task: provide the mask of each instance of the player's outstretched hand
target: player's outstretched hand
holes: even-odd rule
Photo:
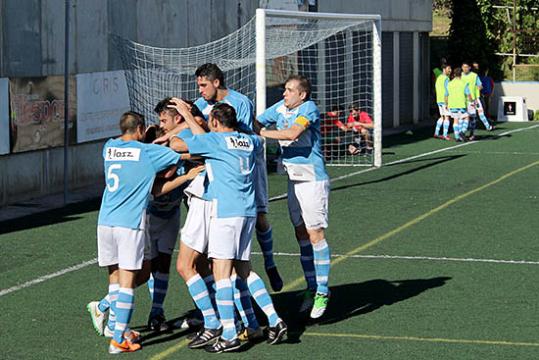
[[[186,174],[189,180],[191,180],[193,179],[204,170],[205,170],[205,166],[203,165],[199,165],[201,166],[197,166],[189,170],[187,174]]]

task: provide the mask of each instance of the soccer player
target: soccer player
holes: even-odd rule
[[[217,102],[223,102],[229,104],[235,109],[240,128],[244,132],[253,132],[253,119],[254,111],[252,101],[244,95],[230,88],[226,87],[223,73],[217,65],[210,63],[201,65],[196,71],[195,74],[199,90],[201,97],[195,101],[195,105],[199,108],[207,120],[209,114],[213,107]],[[283,282],[279,274],[273,258],[273,242],[272,229],[267,219],[268,203],[267,176],[267,172],[263,147],[261,147],[256,159],[257,163],[254,176],[255,188],[255,195],[257,207],[256,236],[264,257],[264,263],[266,272],[270,281],[271,286],[274,291],[280,291],[283,286]]]
[[[250,256],[251,240],[256,220],[256,209],[253,179],[253,173],[258,149],[262,146],[260,139],[256,136],[239,132],[240,125],[233,107],[225,103],[216,104],[209,113],[208,124],[211,132],[207,133],[193,120],[183,102],[176,99],[176,109],[186,118],[194,136],[183,140],[177,138],[172,140],[173,148],[204,157],[209,176],[208,192],[212,194],[212,215],[210,219],[208,250],[208,257],[212,258],[213,273],[216,286],[216,301],[222,327],[222,334],[218,341],[204,348],[209,352],[218,353],[237,350],[241,345],[237,335],[234,319],[234,292],[231,278],[234,269],[238,276],[246,280],[249,291],[268,318],[269,325],[268,334],[268,342],[272,344],[279,342],[286,333],[286,326],[276,313],[271,299],[261,279],[250,269]]]
[[[480,93],[482,89],[482,84],[478,74],[472,71],[469,62],[463,62],[462,67],[462,79],[468,84],[471,96],[472,99],[470,103],[473,106],[469,106],[468,111],[472,118],[471,123],[472,137],[475,127],[477,114],[488,131],[492,131],[493,129],[489,122],[484,113],[483,107],[480,98]]]
[[[295,228],[296,236],[300,246],[301,261],[308,287],[305,293],[305,300],[299,311],[307,311],[312,305],[311,318],[320,318],[327,308],[329,297],[328,279],[330,270],[330,251],[325,234],[328,223],[329,178],[326,172],[324,161],[320,147],[320,113],[316,105],[310,98],[310,83],[303,75],[292,75],[286,81],[283,99],[266,110],[257,120],[261,126],[276,125],[277,130],[260,129],[260,135],[279,140],[282,151],[282,160],[288,174],[288,202],[290,217]]]
[[[448,135],[450,120],[450,115],[445,98],[446,98],[447,86],[450,80],[449,77],[451,73],[451,66],[447,64],[442,64],[442,73],[436,80],[435,86],[436,96],[436,101],[438,106],[440,117],[437,121],[434,136],[436,138],[440,138],[446,140],[450,140]],[[440,130],[443,125],[443,136],[440,137]]]
[[[154,331],[167,331],[168,327],[166,323],[163,307],[168,288],[171,256],[175,246],[180,226],[180,205],[183,198],[183,192],[187,183],[167,194],[155,198],[150,202],[148,210],[149,214],[149,234],[151,246],[150,256],[152,276],[148,284],[152,298],[152,306],[148,320],[148,328]],[[174,131],[184,123],[183,118],[173,109],[168,108],[170,98],[165,98],[156,105],[154,112],[159,116],[159,128],[165,134]],[[178,175],[182,175],[184,171],[183,166],[178,168]]]
[[[99,267],[109,267],[109,289],[113,287],[118,288],[117,298],[110,304],[116,315],[114,334],[109,346],[109,354],[138,351],[141,347],[126,329],[132,315],[134,304],[134,289],[137,271],[141,269],[144,253],[146,230],[146,210],[156,174],[170,167],[175,167],[180,159],[180,155],[162,146],[140,143],[144,136],[144,120],[142,115],[132,112],[127,112],[120,118],[120,127],[122,134],[119,138],[106,141],[103,151],[106,184],[99,213],[97,233]],[[159,195],[171,190],[167,187],[171,182],[159,184],[154,191]],[[177,185],[186,178],[178,178],[173,181]]]
[[[473,102],[472,96],[470,92],[469,86],[461,77],[462,72],[461,68],[456,68],[453,72],[453,79],[448,83],[445,95],[445,101],[453,119],[454,134],[456,141],[466,141],[465,133],[467,129],[469,116],[467,109],[467,100]]]

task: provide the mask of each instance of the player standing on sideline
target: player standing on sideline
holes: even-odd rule
[[[196,71],[195,74],[201,97],[195,101],[195,105],[199,108],[207,120],[209,114],[213,107],[217,102],[223,102],[232,106],[235,110],[237,115],[237,119],[240,124],[240,129],[245,132],[253,132],[253,118],[254,112],[253,105],[250,99],[244,95],[232,89],[226,87],[223,73],[217,65],[210,63],[201,65]],[[256,206],[257,204],[256,236],[264,257],[264,263],[266,272],[270,281],[271,286],[274,291],[280,291],[283,286],[283,282],[279,274],[273,258],[273,245],[272,228],[267,219],[268,203],[267,174],[264,152],[264,147],[261,147],[256,158],[257,163],[254,176]]]
[[[247,281],[249,291],[268,318],[269,325],[268,334],[268,342],[272,344],[279,342],[286,334],[286,326],[276,313],[271,299],[261,279],[250,268],[250,254],[252,234],[256,220],[256,209],[253,176],[257,151],[262,145],[259,137],[238,132],[240,126],[233,107],[224,103],[216,104],[210,112],[208,122],[211,132],[207,133],[191,118],[185,103],[173,98],[176,103],[176,108],[185,118],[195,135],[183,141],[178,138],[172,140],[173,148],[206,158],[206,164],[209,176],[208,192],[213,196],[210,223],[208,249],[208,257],[212,259],[214,277],[216,285],[216,301],[222,327],[221,339],[205,348],[209,352],[217,353],[237,350],[241,345],[238,338],[234,321],[234,292],[231,277],[234,269],[239,276]]]
[[[438,106],[440,117],[437,121],[434,136],[436,138],[440,138],[446,140],[450,140],[448,134],[450,119],[450,113],[446,101],[447,86],[449,82],[449,77],[451,73],[451,66],[447,64],[441,64],[442,73],[436,80],[435,86],[436,96],[436,101]],[[443,136],[438,135],[443,124]]]
[[[122,134],[119,138],[108,140],[103,149],[104,165],[106,184],[99,213],[97,230],[98,258],[99,266],[108,267],[109,273],[109,288],[114,285],[118,288],[118,299],[112,301],[111,306],[116,315],[114,334],[109,346],[109,353],[114,354],[137,351],[142,347],[135,342],[127,328],[134,308],[134,289],[137,271],[141,269],[143,260],[146,234],[146,210],[152,186],[159,195],[169,191],[167,186],[173,183],[178,186],[187,177],[180,177],[170,182],[155,186],[154,180],[157,173],[177,164],[181,158],[178,154],[162,146],[140,143],[144,136],[144,120],[142,115],[132,112],[127,112],[120,118],[120,127]]]
[[[306,311],[312,305],[311,318],[320,318],[326,310],[329,299],[328,279],[330,270],[330,250],[325,237],[325,229],[328,225],[329,178],[326,172],[324,161],[320,146],[320,113],[316,105],[310,98],[310,83],[303,75],[292,75],[286,81],[283,99],[266,110],[257,120],[263,126],[276,125],[277,130],[260,129],[260,135],[279,140],[282,151],[282,160],[288,174],[288,202],[290,217],[295,228],[296,236],[300,246],[301,261],[308,287],[305,300],[300,311]]]
[[[462,70],[457,67],[453,72],[453,79],[448,83],[445,97],[445,101],[453,119],[453,124],[454,134],[456,141],[466,141],[465,134],[467,129],[469,116],[467,109],[467,99],[472,103],[472,98],[468,84],[461,78]]]
[[[484,111],[482,104],[480,100],[480,93],[482,88],[482,84],[478,74],[472,71],[469,62],[463,62],[462,67],[462,78],[466,83],[468,85],[471,96],[470,107],[469,105],[468,111],[471,117],[471,124],[470,128],[472,137],[473,133],[476,127],[476,120],[478,114],[487,131],[492,131],[493,129],[486,117]]]

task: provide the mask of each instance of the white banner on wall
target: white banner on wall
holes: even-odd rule
[[[130,109],[128,93],[124,72],[122,71],[113,71],[109,72],[105,72],[82,74],[77,75],[77,143],[107,138],[116,136],[120,134],[119,125],[119,119],[122,113]]]
[[[10,151],[10,135],[9,112],[9,78],[0,78],[0,155],[4,154],[8,154]]]

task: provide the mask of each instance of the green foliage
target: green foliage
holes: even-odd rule
[[[476,0],[459,0],[452,2],[451,9],[451,14],[452,20],[449,37],[448,48],[449,61],[455,65],[460,65],[464,60],[473,61],[478,61],[483,67],[489,67],[492,73],[497,73],[499,68],[495,62],[494,49],[493,45],[488,36],[487,29],[483,20],[483,14]]]

